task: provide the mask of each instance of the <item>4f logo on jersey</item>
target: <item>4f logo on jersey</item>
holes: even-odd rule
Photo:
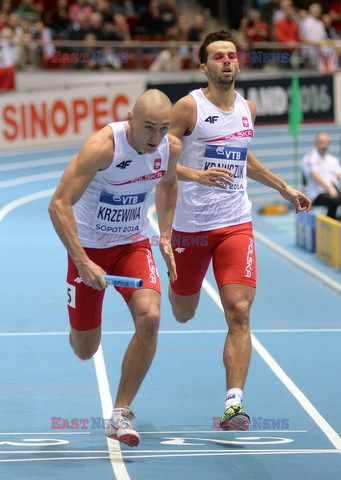
[[[116,165],[116,168],[119,168],[124,169],[130,165],[132,161],[133,160],[126,160],[124,161],[123,161]]]
[[[246,117],[242,117],[242,122],[244,127],[249,127],[249,125],[248,118]]]
[[[205,122],[211,123],[215,123],[218,119],[218,116],[208,116],[205,120]]]

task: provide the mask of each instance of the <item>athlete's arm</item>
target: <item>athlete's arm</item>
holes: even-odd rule
[[[183,136],[187,136],[191,134],[195,128],[197,116],[197,109],[195,100],[191,95],[187,95],[179,100],[173,107],[172,112],[171,123],[169,133],[181,139]],[[233,179],[230,171],[224,168],[214,167],[207,170],[198,170],[178,164],[177,167],[177,173],[179,181],[190,181],[199,183],[206,186],[215,186],[224,189],[233,182]]]
[[[249,151],[247,158],[247,176],[254,180],[278,191],[282,197],[294,204],[297,212],[309,210],[311,207],[311,200],[305,195],[299,191],[293,188],[283,180],[265,167],[253,153]],[[256,115],[256,106],[252,101],[247,100],[248,105],[251,113],[253,124],[255,123]]]
[[[71,161],[66,169],[54,194],[49,207],[49,212],[51,220],[58,235],[75,264],[84,283],[87,285],[100,290],[106,287],[106,283],[103,277],[104,271],[98,266],[90,260],[80,242],[78,236],[76,223],[72,207],[81,197],[99,169],[105,169],[109,167],[112,161],[113,155],[113,137],[110,127],[104,127],[103,129],[91,136],[80,151]]]
[[[167,171],[162,180],[156,187],[155,202],[158,219],[160,234],[160,250],[167,265],[170,276],[171,283],[177,279],[176,267],[171,245],[171,231],[177,198],[177,162],[181,152],[182,148],[180,140],[174,136],[170,135],[168,136],[169,142],[170,154]]]

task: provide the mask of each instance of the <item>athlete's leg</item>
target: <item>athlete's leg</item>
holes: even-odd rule
[[[250,310],[255,294],[255,288],[246,285],[236,284],[229,284],[223,286],[220,290],[220,295],[229,329],[225,342],[223,358],[226,371],[226,381],[227,389],[236,388],[243,390],[249,366],[251,351],[250,316]]]
[[[119,385],[115,404],[115,408],[131,404],[138,391],[155,355],[160,317],[160,295],[157,291],[148,289],[143,289],[133,293],[128,303],[135,325],[135,333],[126,351],[122,365],[121,377]]]
[[[178,322],[184,323],[193,318],[199,303],[201,286],[211,260],[211,249],[209,243],[209,232],[194,233],[180,232],[173,229],[172,238],[172,245],[177,271],[178,279],[169,285],[169,298],[174,316]]]
[[[69,340],[75,354],[82,360],[88,360],[95,354],[99,346],[101,339],[101,321],[102,307],[105,290],[99,291],[85,285],[81,280],[72,259],[68,256],[67,293],[69,318],[71,327]],[[89,254],[97,264],[103,263],[100,258],[105,256],[105,252],[92,249],[87,249]]]
[[[251,222],[237,226],[229,227],[224,232],[217,232],[220,236],[220,240],[213,252],[213,267],[218,286],[226,320],[229,327],[224,349],[224,364],[226,368],[227,389],[234,388],[243,389],[247,374],[251,352],[250,327],[250,309],[255,295],[256,277],[256,265],[254,243]]]

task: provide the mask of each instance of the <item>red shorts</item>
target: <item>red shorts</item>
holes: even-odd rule
[[[226,284],[243,284],[256,288],[256,261],[252,222],[242,224],[196,233],[173,231],[172,246],[176,263],[178,279],[170,285],[172,289],[178,295],[193,295],[201,289],[202,283],[212,258],[213,268],[216,281],[219,289]]]
[[[107,274],[142,278],[143,282],[143,289],[152,289],[160,293],[160,281],[148,239],[143,241],[130,244],[111,247],[103,249],[85,248],[85,250],[90,259],[105,270]],[[102,310],[102,306],[105,290],[99,291],[79,281],[79,273],[69,255],[68,258],[67,289],[67,299],[70,324],[74,329],[83,331],[93,329],[101,325]],[[117,291],[121,294],[125,301],[128,302],[132,294],[137,289],[131,288],[115,287]]]

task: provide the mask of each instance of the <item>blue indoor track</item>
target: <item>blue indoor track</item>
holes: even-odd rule
[[[254,212],[258,269],[258,289],[252,312],[253,352],[244,397],[244,408],[251,418],[251,430],[243,432],[227,432],[217,429],[217,419],[223,412],[226,393],[222,357],[226,328],[212,272],[208,272],[195,319],[184,325],[176,324],[168,304],[166,270],[157,247],[153,249],[162,282],[162,319],[157,353],[147,377],[132,406],[137,416],[134,425],[141,435],[139,448],[131,449],[105,437],[101,427],[101,419],[109,417],[116,392],[122,358],[133,332],[132,320],[124,302],[114,288],[108,288],[104,306],[102,344],[94,359],[84,362],[77,359],[69,346],[65,287],[66,253],[49,220],[47,209],[50,198],[68,161],[76,151],[77,147],[6,154],[0,158],[0,248],[1,255],[0,364],[0,478],[4,479],[153,480],[197,479],[230,480],[337,480],[341,479],[340,348],[341,318],[341,272],[296,247],[294,213],[276,217],[260,217]],[[155,213],[151,202],[151,236],[155,233]],[[259,129],[259,138],[269,134],[269,130]],[[320,273],[330,278],[330,283],[321,282]],[[316,275],[306,271],[306,265],[314,268]],[[299,268],[294,262],[295,258],[302,262]]]

